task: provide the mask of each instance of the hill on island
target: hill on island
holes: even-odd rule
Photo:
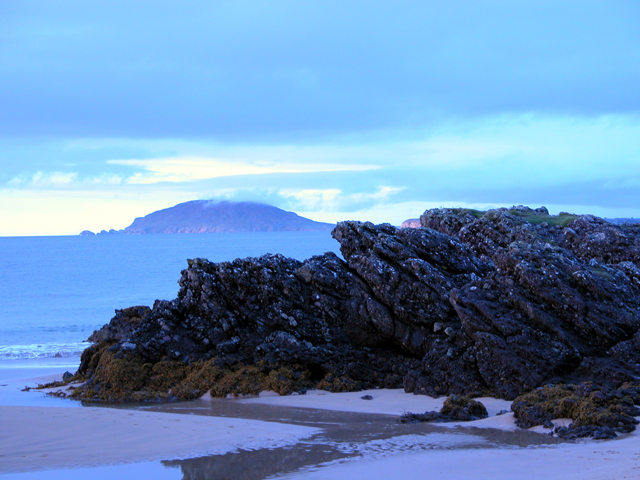
[[[100,233],[133,234],[165,234],[188,233],[243,232],[272,231],[328,231],[334,228],[333,224],[317,222],[300,216],[293,212],[289,212],[270,205],[251,202],[240,202],[197,200],[179,204],[169,208],[153,212],[143,217],[136,218],[131,225],[122,230],[106,232],[104,230]]]

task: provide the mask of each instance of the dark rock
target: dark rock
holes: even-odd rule
[[[567,427],[556,427],[551,434],[555,434],[558,437],[567,440],[573,440],[590,437],[594,439],[604,440],[609,439],[613,439],[617,437],[616,433],[611,427],[583,426],[575,427],[571,425]]]
[[[488,414],[486,409],[482,403],[465,396],[452,395],[446,399],[440,411],[440,413],[448,417],[454,421],[469,421],[487,418]]]
[[[400,416],[400,423],[420,423],[424,422],[429,423],[444,423],[450,421],[447,417],[437,412],[433,411],[428,411],[421,414],[407,412]]]
[[[62,381],[65,382],[69,382],[74,376],[75,375],[70,372],[67,371],[63,373],[62,377]]]
[[[333,391],[354,391],[366,388],[403,386],[407,392],[434,395],[490,395],[512,399],[547,383],[593,381],[616,388],[640,377],[640,227],[614,225],[592,216],[552,215],[544,208],[515,207],[484,212],[460,209],[435,209],[421,215],[422,228],[405,228],[356,222],[341,222],[331,233],[340,243],[344,261],[330,252],[301,262],[275,254],[214,264],[195,258],[182,273],[178,297],[171,301],[156,301],[152,309],[137,307],[117,311],[111,323],[92,335],[91,340],[98,343],[84,352],[79,374],[90,381],[73,392],[77,398],[121,400],[164,398],[190,398],[223,384],[219,394],[251,391],[268,385],[285,393],[307,388],[323,388]],[[252,366],[251,385],[241,385],[237,372]],[[173,380],[160,382],[158,370]]]
[[[445,400],[443,406],[439,412],[431,411],[423,413],[425,414],[406,413],[401,416],[400,421],[402,423],[434,422],[470,421],[485,418],[488,416],[486,409],[482,403],[465,396],[452,395]]]
[[[361,397],[361,399],[366,400],[373,400],[373,397],[370,395],[365,395]]]
[[[136,306],[119,310],[115,310],[115,315],[112,319],[109,324],[104,325],[101,329],[94,331],[91,336],[87,339],[88,342],[97,343],[107,339],[123,340],[131,334],[151,311],[150,307],[144,306]]]

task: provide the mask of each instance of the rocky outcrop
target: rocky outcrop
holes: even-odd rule
[[[194,398],[213,387],[216,394],[235,393],[271,385],[282,393],[319,387],[336,391],[378,386],[395,387],[402,385],[409,392],[437,395],[446,394],[492,395],[510,399],[549,382],[590,380],[619,384],[640,378],[640,227],[618,227],[593,216],[549,215],[545,208],[516,207],[483,212],[459,209],[430,209],[421,218],[422,228],[413,229],[356,222],[338,223],[332,234],[340,244],[344,261],[330,252],[302,262],[274,255],[214,264],[202,259],[191,260],[181,276],[179,296],[173,301],[159,301],[141,316],[119,314],[93,338],[101,341],[84,352],[79,372],[89,382],[74,391],[75,397],[106,399]],[[126,330],[127,318],[136,318]],[[251,378],[254,387],[241,384]]]

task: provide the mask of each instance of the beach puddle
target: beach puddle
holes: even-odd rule
[[[506,431],[494,429],[461,427],[445,428],[428,424],[400,424],[396,416],[344,412],[243,403],[234,399],[207,401],[201,400],[185,403],[157,405],[143,408],[147,410],[195,415],[207,415],[260,420],[270,422],[286,423],[321,428],[321,432],[294,445],[274,449],[242,450],[222,455],[216,455],[180,460],[162,461],[163,466],[181,469],[184,480],[199,479],[217,479],[260,480],[289,473],[302,472],[311,468],[362,458],[372,459],[404,454],[453,449],[515,448],[549,445],[560,443],[558,439],[527,431]]]

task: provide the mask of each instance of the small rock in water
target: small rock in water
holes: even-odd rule
[[[361,399],[366,400],[371,400],[374,398],[370,395],[365,395],[361,397]]]
[[[74,375],[68,371],[65,371],[62,376],[62,380],[65,382],[69,382],[73,377]]]

